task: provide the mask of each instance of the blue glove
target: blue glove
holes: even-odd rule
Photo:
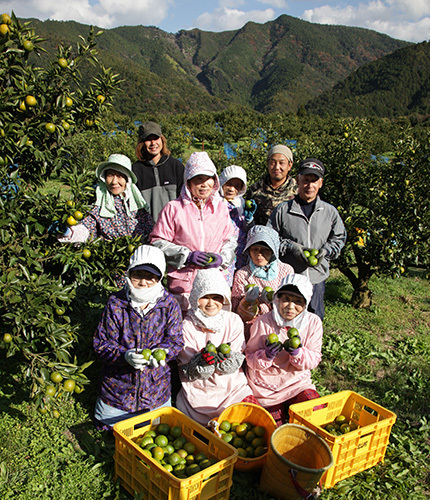
[[[257,203],[254,201],[256,200],[250,199],[252,200],[248,200],[251,204],[251,208],[246,208],[244,209],[244,213],[245,221],[248,222],[252,221],[252,220],[257,209]]]
[[[209,259],[212,259],[204,266],[207,268],[214,268],[218,267],[222,264],[223,260],[221,256],[217,254],[213,253],[208,253]]]
[[[187,263],[192,264],[199,266],[204,266],[208,263],[210,256],[211,255],[206,252],[198,251],[194,251],[189,254],[189,255],[187,259]]]

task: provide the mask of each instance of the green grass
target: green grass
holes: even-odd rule
[[[428,465],[430,454],[429,388],[430,383],[430,298],[428,282],[419,270],[413,269],[398,279],[372,279],[373,305],[369,310],[353,310],[348,303],[352,290],[346,279],[334,270],[327,286],[326,305],[322,362],[312,375],[319,391],[323,395],[346,389],[355,391],[397,414],[397,420],[392,431],[384,463],[349,478],[322,492],[320,499],[329,500],[338,498],[359,499],[428,499],[430,495],[430,481]],[[3,356],[0,365],[0,407],[2,414],[0,421],[0,495],[2,499],[25,500],[29,498],[64,500],[131,499],[113,480],[113,461],[114,441],[111,435],[96,430],[91,421],[99,368],[95,362],[89,372],[93,384],[73,401],[66,402],[58,420],[36,413],[27,397],[27,392],[14,370],[12,358],[6,362]],[[258,474],[235,472],[230,499],[264,500],[268,496],[258,492]],[[96,305],[94,317],[100,312],[100,305]],[[86,345],[90,347],[90,329]]]

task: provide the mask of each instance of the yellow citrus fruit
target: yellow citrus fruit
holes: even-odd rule
[[[3,23],[3,24],[0,25],[0,33],[3,37],[4,36],[10,32],[9,26],[8,25]]]
[[[84,249],[83,252],[83,257],[87,259],[91,256],[91,251],[88,249]]]
[[[105,96],[101,95],[98,95],[96,99],[97,99],[97,103],[98,101],[101,105],[105,100]]]
[[[77,224],[77,223],[76,219],[72,216],[69,216],[66,221],[69,226],[73,226]]]
[[[66,97],[65,101],[65,105],[68,107],[71,107],[73,105],[73,101],[70,97]]]
[[[75,202],[72,200],[67,200],[66,205],[67,207],[72,208],[75,206]]]
[[[59,67],[66,68],[68,65],[68,63],[66,59],[64,58],[59,58],[58,63],[61,66]]]
[[[3,341],[6,343],[11,343],[12,341],[12,335],[8,333],[5,333],[3,337]]]
[[[3,13],[0,18],[0,22],[3,24],[10,25],[12,22],[10,15],[6,13]]]
[[[50,123],[46,123],[45,128],[47,132],[53,134],[55,132],[56,128],[55,124],[48,122]]]
[[[19,108],[21,111],[25,111],[26,109],[25,102],[23,101],[22,100],[19,106]]]
[[[30,95],[27,95],[25,99],[25,104],[30,107],[32,107],[36,106],[37,102],[37,101],[34,96]]]
[[[58,419],[60,416],[60,412],[57,410],[53,410],[52,414],[54,418]]]
[[[77,211],[74,212],[74,215],[73,215],[76,220],[80,220],[84,217],[83,216],[82,212],[81,212],[77,210]]]
[[[65,391],[69,392],[73,392],[75,389],[75,385],[76,387],[75,381],[72,379],[66,379],[63,385]]]
[[[335,418],[335,422],[339,424],[341,424],[347,421],[346,416],[345,416],[341,414],[339,415]]]

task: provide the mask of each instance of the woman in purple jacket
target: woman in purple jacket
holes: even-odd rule
[[[118,421],[162,407],[171,405],[171,371],[169,363],[175,359],[183,347],[181,310],[177,302],[170,293],[165,290],[161,282],[166,266],[165,258],[163,252],[157,248],[147,245],[141,245],[131,257],[124,288],[110,296],[94,336],[93,343],[95,353],[103,363],[101,381],[95,411],[95,419],[106,428],[110,428]],[[157,349],[165,352],[165,360],[158,360],[152,355]]]

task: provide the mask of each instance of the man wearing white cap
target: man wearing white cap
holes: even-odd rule
[[[274,145],[268,153],[267,159],[268,173],[261,179],[249,187],[246,196],[247,200],[253,199],[256,203],[255,205],[254,221],[256,225],[266,225],[267,222],[273,210],[280,204],[293,198],[297,191],[297,187],[296,180],[289,174],[293,165],[293,153],[286,145]]]

